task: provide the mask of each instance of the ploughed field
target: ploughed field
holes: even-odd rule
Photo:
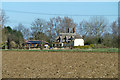
[[[118,53],[101,53],[95,52],[97,53],[91,52],[51,52],[33,51],[2,51],[2,77],[5,78],[117,78],[118,76]]]

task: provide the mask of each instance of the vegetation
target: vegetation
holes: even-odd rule
[[[71,49],[67,50],[63,49],[53,50],[27,50],[21,49],[23,50],[19,49],[13,49],[5,50],[6,51],[41,51],[54,52],[108,52],[115,53],[116,52],[117,53],[118,52],[118,48],[100,48],[96,49]],[[4,51],[4,49],[2,50]]]
[[[12,30],[11,27],[7,26],[6,28],[5,26],[2,30],[2,36],[3,34],[2,39],[2,44],[3,42],[2,47],[3,48],[5,48],[6,44],[8,49],[15,48],[22,48],[22,44],[24,41],[24,40],[23,36],[21,32],[16,30]]]
[[[51,41],[55,39],[59,34],[61,32],[66,32],[68,27],[73,28],[71,27],[76,27],[77,29],[77,33],[81,35],[83,35],[85,41],[85,45],[87,46],[81,47],[73,47],[76,48],[82,48],[80,49],[89,48],[118,48],[119,39],[118,38],[118,21],[114,21],[114,22],[110,24],[112,25],[108,25],[107,21],[108,20],[103,17],[93,17],[88,21],[84,21],[86,20],[81,21],[80,24],[76,24],[73,19],[72,19],[68,17],[63,17],[63,18],[58,16],[58,17],[51,18],[49,21],[46,21],[42,19],[38,18],[34,20],[31,24],[31,27],[29,28],[26,27],[22,24],[21,23],[13,29],[11,27],[13,26],[8,26],[2,25],[2,43],[0,44],[4,49],[6,44],[8,49],[15,48],[22,48],[22,44],[24,41],[25,40],[39,40],[48,41],[50,46],[51,46],[52,42]],[[6,16],[4,12],[1,20],[5,22],[2,23],[6,23],[8,18]]]
[[[75,46],[72,48],[82,49],[86,49],[95,48],[95,45],[93,44],[89,44],[91,45],[79,46]]]

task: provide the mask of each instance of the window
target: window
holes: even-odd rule
[[[67,42],[67,39],[65,35],[65,42]]]
[[[59,36],[59,42],[61,42],[61,38]]]
[[[28,45],[31,46],[31,44]]]
[[[59,45],[62,46],[62,44]]]
[[[55,44],[53,44],[53,47],[55,47]]]
[[[34,44],[34,47],[36,47],[36,44]]]

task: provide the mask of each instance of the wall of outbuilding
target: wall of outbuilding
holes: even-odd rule
[[[74,46],[84,46],[84,40],[82,39],[75,39],[74,42]]]

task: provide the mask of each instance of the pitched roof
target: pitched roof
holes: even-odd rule
[[[76,34],[75,38],[77,39],[82,38],[82,35]]]
[[[82,35],[80,35],[76,33],[60,33],[59,37],[60,36],[75,36],[75,38],[82,38]]]
[[[30,43],[34,44],[38,44],[42,42],[42,41],[38,40],[29,40],[31,41],[26,41],[27,44],[31,44]],[[49,42],[44,41],[43,42],[43,43],[47,44]]]
[[[75,33],[60,33],[60,36],[75,36],[77,34]]]

